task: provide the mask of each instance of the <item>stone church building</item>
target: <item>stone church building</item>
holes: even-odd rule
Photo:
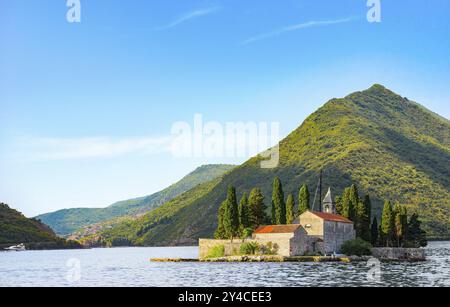
[[[328,254],[339,253],[343,243],[350,240],[355,239],[355,232],[353,222],[342,216],[336,214],[336,210],[335,205],[332,200],[331,190],[330,188],[323,202],[323,212],[308,211],[304,213],[291,225],[283,225],[261,226],[253,233],[253,239],[259,243],[263,244],[269,242],[278,246],[278,254],[285,256],[298,256],[312,254]]]
[[[208,253],[211,248],[217,245],[224,245],[225,249],[225,255],[230,256],[239,250],[240,245],[245,242],[255,242],[262,245],[275,247],[277,255],[286,256],[322,255],[339,254],[341,251],[341,247],[344,242],[354,239],[356,235],[353,222],[342,216],[336,214],[336,208],[332,199],[331,190],[330,188],[322,203],[323,212],[308,211],[299,216],[295,222],[291,225],[271,225],[259,227],[253,234],[252,238],[244,241],[214,240],[200,239],[200,258],[204,258]]]

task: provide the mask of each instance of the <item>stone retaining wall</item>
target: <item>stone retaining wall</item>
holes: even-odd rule
[[[420,248],[373,248],[372,252],[374,257],[383,260],[393,260],[414,261],[425,261],[426,257],[425,250]]]
[[[232,240],[234,241],[228,240],[203,239],[199,239],[199,259],[205,259],[208,255],[211,249],[217,246],[223,245],[225,248],[225,256],[232,256],[238,254],[240,250],[241,244],[249,242],[253,242],[253,240],[247,240],[243,241],[239,239]]]

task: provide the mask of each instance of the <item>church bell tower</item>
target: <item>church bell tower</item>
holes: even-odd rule
[[[323,207],[322,205],[323,211],[323,212],[332,214],[336,214],[336,207],[333,201],[332,196],[331,189],[330,187],[323,201]]]

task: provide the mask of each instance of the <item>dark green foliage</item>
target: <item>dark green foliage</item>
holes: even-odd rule
[[[227,198],[225,207],[223,223],[224,225],[226,236],[227,238],[232,239],[239,236],[239,211],[236,196],[236,189],[231,186],[228,189]]]
[[[248,243],[243,243],[240,247],[240,254],[243,255],[255,255],[258,253],[259,249],[259,244],[258,244],[255,242],[246,242]]]
[[[391,202],[389,201],[385,201],[385,202],[382,213],[381,224],[381,231],[380,236],[383,246],[392,247],[393,247],[394,236],[395,230],[394,219],[395,217],[392,208]]]
[[[379,242],[379,229],[378,222],[376,217],[374,217],[373,220],[371,227],[371,242],[373,246],[378,246]]]
[[[343,196],[336,196],[335,199],[335,205],[337,214],[342,215],[343,215],[342,197]]]
[[[372,218],[372,203],[369,195],[366,195],[364,198],[364,203],[365,213],[368,218],[369,222],[369,225]]]
[[[372,250],[373,246],[369,243],[366,241],[359,238],[356,238],[358,239],[348,241],[344,243],[341,247],[341,252],[349,256],[369,256],[372,254]]]
[[[350,196],[351,191],[350,188],[345,188],[342,198],[342,216],[343,216],[353,221],[355,221],[354,220],[355,212],[354,214],[355,209],[353,206],[353,202],[352,204]]]
[[[358,190],[357,186],[354,184],[350,187],[349,196],[350,204],[349,215],[349,219],[358,223],[357,217],[358,219],[358,214],[357,212],[360,201]]]
[[[264,202],[264,196],[259,188],[254,188],[251,192],[249,198],[249,222],[251,228],[255,229],[260,226],[265,224],[267,220],[266,210],[266,206]]]
[[[81,248],[81,246],[78,242],[65,240],[56,236],[54,232],[47,226],[43,224],[37,219],[31,219],[27,218],[17,211],[12,209],[7,204],[0,203],[0,249],[19,244],[24,243],[27,249],[66,249]]]
[[[309,210],[310,210],[310,195],[308,187],[305,183],[300,189],[299,194],[299,201],[298,212],[298,216],[304,213]]]
[[[281,225],[286,224],[286,205],[284,199],[284,194],[281,181],[279,177],[275,177],[273,185],[272,202],[272,220],[273,224],[277,225]]]
[[[370,227],[371,223],[370,215],[371,209],[371,203],[370,198],[367,194],[363,201],[359,201],[356,214],[356,228],[357,236],[361,238],[366,241],[371,242],[371,229]]]
[[[295,205],[294,196],[291,194],[289,194],[289,195],[286,202],[286,223],[288,224],[292,224],[294,220],[297,215],[295,211]]]
[[[397,247],[402,247],[404,243],[407,238],[408,225],[407,220],[407,211],[406,207],[401,205],[397,203],[394,208],[393,215],[394,213],[394,235],[396,246]]]
[[[417,248],[420,247],[426,247],[427,245],[426,232],[422,229],[421,224],[422,224],[417,213],[414,213],[411,217],[408,224],[408,230],[407,247],[413,247]]]
[[[226,233],[224,224],[225,212],[227,203],[224,201],[219,208],[218,217],[218,224],[214,237],[217,239],[225,239],[226,237]]]
[[[206,165],[198,168],[193,172],[186,176],[178,182],[163,190],[152,195],[140,198],[117,202],[106,208],[89,208],[67,209],[54,212],[38,216],[37,218],[47,225],[54,229],[57,234],[63,236],[68,235],[86,226],[103,222],[120,217],[127,216],[133,216],[143,214],[160,206],[187,191],[201,184],[212,180],[224,175],[224,174],[236,166],[230,165]]]
[[[244,193],[240,201],[239,206],[239,217],[241,231],[242,230],[250,227],[249,216],[250,212],[249,211],[248,198],[247,193]]]

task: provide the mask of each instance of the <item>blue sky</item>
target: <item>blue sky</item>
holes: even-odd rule
[[[231,121],[280,122],[281,137],[286,135],[326,101],[380,83],[450,119],[450,60],[450,3],[446,0],[382,0],[382,23],[368,23],[366,0],[289,0],[281,1],[233,0],[201,1],[194,0],[128,1],[81,0],[81,23],[68,23],[66,19],[66,0],[0,0],[0,166],[2,177],[0,181],[0,199],[30,216],[67,207],[103,207],[115,201],[149,194],[164,188],[203,163],[241,163],[244,158],[191,158],[177,159],[168,154],[163,145],[175,121],[192,122],[195,114],[201,113],[206,121],[227,122]]]

